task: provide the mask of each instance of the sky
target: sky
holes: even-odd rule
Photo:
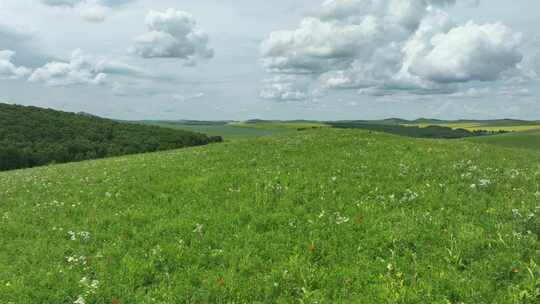
[[[85,112],[114,119],[197,120],[304,119],[324,120],[400,118],[479,119],[510,118],[540,120],[540,17],[540,1],[531,0],[221,0],[0,0],[0,102],[44,107],[75,112]]]

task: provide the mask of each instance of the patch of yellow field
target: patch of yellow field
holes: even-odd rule
[[[492,131],[500,131],[519,132],[523,131],[536,130],[540,129],[540,124],[534,125],[507,125],[503,126],[491,125],[484,125],[480,123],[447,123],[445,124],[436,124],[438,126],[448,127],[454,129],[460,129],[458,128],[465,129],[471,131],[479,130]],[[422,128],[427,127],[434,124],[409,124],[406,126],[417,126]]]

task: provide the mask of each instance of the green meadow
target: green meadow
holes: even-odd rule
[[[336,303],[536,304],[540,301],[540,156],[538,151],[503,147],[465,140],[439,140],[415,139],[359,130],[321,128],[232,141],[200,147],[51,166],[0,173],[0,304],[43,303]]]
[[[535,129],[537,130],[520,131],[512,133],[498,135],[494,136],[482,137],[475,138],[470,140],[478,143],[482,143],[501,146],[512,148],[516,148],[529,149],[540,151],[540,129]]]
[[[258,123],[236,122],[210,123],[197,123],[175,122],[155,121],[157,122],[146,122],[144,123],[162,127],[202,133],[212,136],[221,136],[226,140],[248,139],[256,137],[273,135],[285,133],[294,133],[299,129],[306,128],[327,127],[321,123],[298,123],[286,122],[278,123],[270,122]]]

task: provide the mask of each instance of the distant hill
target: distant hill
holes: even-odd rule
[[[60,163],[146,152],[180,148],[207,144],[213,142],[221,141],[221,137],[209,137],[203,134],[180,130],[175,130],[138,124],[124,123],[98,117],[84,113],[70,113],[47,109],[4,104],[0,104],[0,170],[5,170],[31,167],[53,163]]]

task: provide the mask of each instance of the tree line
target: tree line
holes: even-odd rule
[[[372,124],[361,122],[331,122],[330,125],[336,128],[352,128],[363,129],[372,131],[389,133],[403,136],[421,138],[433,138],[452,139],[500,134],[507,133],[507,131],[493,131],[479,130],[471,131],[464,129],[453,129],[449,127],[432,125],[426,127],[410,126],[406,126],[395,124]]]
[[[204,134],[181,130],[176,130],[152,126],[120,122],[102,118],[82,113],[70,113],[35,107],[28,107],[16,105],[0,104],[0,170],[7,170],[32,167],[54,163],[61,163],[140,153],[159,151],[207,144],[222,141],[221,137],[210,137]]]

